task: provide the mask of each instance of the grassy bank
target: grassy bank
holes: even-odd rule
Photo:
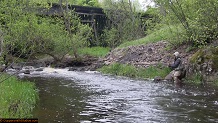
[[[9,77],[9,75],[4,74],[3,76],[1,73],[0,78],[0,105],[0,118],[29,118],[33,116],[31,114],[33,109],[36,104],[36,102],[38,99],[38,93],[35,87],[34,83],[33,83],[26,81],[22,81],[15,77]]]
[[[183,30],[181,25],[173,25],[169,26],[165,26],[159,29],[155,30],[154,30],[151,32],[145,37],[137,40],[131,41],[126,42],[122,44],[119,46],[118,47],[118,48],[122,48],[130,46],[145,45],[145,44],[158,42],[164,40],[166,40],[170,42],[170,43],[174,45],[178,45],[182,43],[185,39],[185,37],[182,37],[185,32],[183,31],[185,30]],[[182,39],[184,40],[181,40]]]
[[[98,57],[102,57],[106,56],[106,55],[110,50],[110,48],[106,47],[84,47],[86,48],[82,48],[78,50],[79,54],[82,55],[88,55]]]
[[[116,63],[109,66],[105,66],[98,70],[101,71],[103,73],[121,76],[125,76],[133,78],[141,78],[145,79],[150,78],[155,78],[153,77],[159,76],[163,78],[170,72],[170,70],[169,68],[165,66],[159,65],[155,67],[152,66],[147,68],[137,68],[131,65],[128,65]],[[123,43],[119,46],[116,48],[124,48],[130,46],[145,45],[149,43],[154,43],[162,40],[173,41],[170,43],[174,44],[176,42],[173,42],[175,38],[182,38],[178,36],[183,33],[183,30],[181,29],[181,25],[172,25],[170,26],[165,26],[155,31],[153,31],[146,36],[146,37],[136,40]],[[180,43],[176,40],[177,41],[176,43]]]
[[[121,76],[125,76],[133,78],[138,78],[145,79],[152,78],[152,79],[157,76],[164,77],[170,72],[170,69],[166,67],[161,66],[161,65],[154,67],[153,66],[146,68],[137,68],[131,65],[122,64],[116,63],[113,64],[108,66],[105,66],[99,69],[102,73],[116,75]]]

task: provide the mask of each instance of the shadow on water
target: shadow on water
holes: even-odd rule
[[[154,83],[150,81],[144,81],[128,79],[128,78],[108,76],[97,73],[76,72],[58,71],[50,73],[40,73],[36,75],[29,75],[24,78],[35,82],[38,89],[39,89],[40,99],[34,113],[34,117],[39,117],[39,122],[44,123],[60,122],[69,123],[80,123],[103,122],[126,123],[197,123],[210,123],[218,122],[218,94],[217,89],[211,88],[187,86],[183,86],[182,88],[177,88],[168,83]]]
[[[82,120],[82,119],[86,119],[85,117],[81,117],[79,113],[83,111],[86,105],[85,100],[91,93],[87,91],[78,85],[76,85],[73,81],[55,78],[42,78],[36,77],[38,78],[31,78],[32,81],[35,81],[37,88],[38,86],[40,96],[40,100],[36,109],[34,113],[34,117],[38,117],[42,123],[55,122],[64,122],[69,123],[73,120],[74,122],[78,122]]]

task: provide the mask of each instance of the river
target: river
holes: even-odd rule
[[[40,99],[33,113],[34,117],[38,118],[40,123],[58,123],[56,122],[65,123],[214,123],[218,122],[218,93],[216,88],[199,86],[189,86],[177,87],[170,83],[163,82],[157,83],[150,81],[131,79],[124,77],[119,77],[108,75],[103,75],[100,73],[87,71],[85,72],[68,71],[67,69],[59,69],[45,68],[44,71],[38,72],[34,72],[28,75],[26,74],[21,74],[18,76],[32,81],[36,84],[39,94]]]

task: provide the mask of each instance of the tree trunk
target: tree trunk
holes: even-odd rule
[[[3,33],[0,29],[0,56],[2,56],[3,50]]]
[[[73,15],[69,15],[68,1],[66,0],[65,0],[66,4],[66,8],[64,11],[64,8],[62,6],[63,0],[59,0],[59,2],[61,9],[63,15],[64,21],[65,26],[68,32],[70,37],[72,38],[72,33],[70,25],[71,25],[71,19],[70,21],[71,18],[69,17]],[[77,58],[78,58],[77,50],[75,46],[71,46],[73,47],[73,53],[76,59]]]

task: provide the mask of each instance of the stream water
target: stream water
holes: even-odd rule
[[[36,84],[39,94],[40,99],[34,111],[34,117],[38,118],[40,123],[55,123],[59,122],[64,123],[136,123],[214,123],[218,122],[218,89],[209,87],[184,86],[179,88],[174,86],[172,83],[155,83],[151,81],[136,80],[123,77],[118,77],[92,72],[81,72],[69,71],[66,69],[59,69],[45,68],[44,71],[38,72],[34,72],[29,75],[21,74],[18,76],[32,81]]]

